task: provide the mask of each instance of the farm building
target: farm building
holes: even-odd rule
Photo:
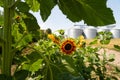
[[[88,26],[80,25],[76,25],[74,26],[69,29],[68,28],[67,35],[69,37],[76,38],[81,35],[82,35],[87,39],[91,39],[96,37],[98,33],[99,32],[104,31],[108,31],[112,33],[112,37],[115,38],[120,38],[120,29],[116,27],[114,26],[116,25],[110,25],[102,27],[96,27]]]

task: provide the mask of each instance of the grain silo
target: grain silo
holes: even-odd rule
[[[80,37],[78,36],[82,35],[83,31],[83,29],[78,26],[75,26],[73,27],[69,29],[68,29],[67,33],[68,31],[68,37],[75,38]]]
[[[120,38],[120,29],[114,28],[110,30],[111,34],[112,32],[113,38]]]
[[[89,28],[85,28],[83,31],[86,39],[91,39],[96,37],[97,33],[97,29],[94,27],[87,27]]]
[[[105,32],[106,31],[110,31],[110,29],[106,28],[97,28],[97,32],[101,32],[101,31]]]

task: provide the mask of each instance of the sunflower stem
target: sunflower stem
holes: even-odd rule
[[[12,43],[12,35],[11,34],[12,30],[11,29],[13,20],[12,20],[14,16],[14,10],[15,10],[13,6],[12,7],[8,7],[13,4],[14,4],[15,0],[4,0],[4,20],[3,35],[3,39],[4,39],[2,51],[2,74],[5,74],[7,76],[11,76],[11,70],[12,56],[13,56],[12,51],[12,45],[11,47]]]

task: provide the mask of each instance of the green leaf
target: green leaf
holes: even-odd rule
[[[51,66],[46,67],[48,68],[46,72],[46,78],[43,80],[54,80],[53,78],[54,76],[53,75],[53,71],[51,67]]]
[[[35,51],[25,56],[32,62],[35,62],[36,61],[41,57],[39,53]]]
[[[89,43],[90,45],[97,44],[97,40],[98,41],[96,38],[95,40]]]
[[[17,46],[22,48],[23,47],[27,45],[28,44],[30,43],[28,42],[32,42],[32,35],[31,34],[28,34],[24,35],[20,41],[19,41]]]
[[[0,74],[0,80],[13,80],[12,76],[7,76],[4,74]]]
[[[40,6],[40,5],[37,0],[25,0],[26,2],[29,6],[32,11],[37,12],[39,10]]]
[[[35,52],[31,52],[33,53],[27,55],[26,58],[29,60],[24,64],[22,65],[22,69],[27,70],[33,72],[37,71],[43,66],[41,66],[43,59],[40,59],[40,57],[39,53]]]
[[[62,29],[58,30],[56,31],[58,31],[60,35],[64,35],[65,31]]]
[[[25,70],[29,71],[30,65],[31,64],[23,64],[22,67],[23,70]]]
[[[120,67],[118,66],[115,67],[115,68],[117,72],[120,72]]]
[[[19,31],[18,29],[19,33],[23,34],[25,30],[23,26],[20,24],[18,25]]]
[[[0,74],[0,80],[7,80],[5,75],[4,74]]]
[[[115,23],[114,16],[113,18],[112,10],[109,8],[107,8],[106,3],[107,0],[59,0],[59,3],[58,4],[60,8],[65,15],[67,15],[67,16],[71,21],[75,22],[79,21],[84,20],[84,22],[88,25],[97,26],[101,26]]]
[[[60,74],[57,80],[86,80],[81,76],[79,76],[73,75],[67,72],[62,72],[64,73]]]
[[[40,35],[40,30],[36,30],[38,31],[32,31],[32,38],[33,36],[32,41],[34,42],[36,42],[41,39],[40,38],[41,33]]]
[[[30,7],[28,6],[29,5],[24,2],[19,2],[19,4],[18,2],[16,6],[19,12],[21,12],[26,13],[24,12],[29,12]]]
[[[41,59],[39,59],[31,65],[29,71],[35,72],[36,71],[37,71],[42,67],[41,64],[43,60]]]
[[[74,71],[76,68],[74,64],[74,59],[73,61],[72,57],[67,56],[63,56],[63,57],[69,65],[69,66],[66,67],[69,69],[71,70],[69,71]]]
[[[0,0],[0,7],[3,7],[3,0]]]
[[[73,80],[73,79],[72,75],[67,72],[64,72],[61,74],[60,75],[58,78],[58,80]]]
[[[35,31],[39,29],[40,29],[40,28],[35,17],[31,14],[30,13],[26,13],[26,17],[23,18],[23,20],[26,25],[28,31],[30,32]]]
[[[68,18],[72,21],[74,22],[82,20],[83,12],[82,14],[83,11],[81,7],[83,6],[80,4],[75,0],[59,0],[59,1],[58,5],[61,10],[63,13],[63,14],[67,15],[67,19]]]
[[[23,38],[23,42],[24,40],[27,44],[28,43],[32,41],[32,36],[33,35],[29,34],[27,35]],[[21,42],[21,44],[22,44],[22,43]]]
[[[110,43],[110,41],[112,38],[112,33],[107,31],[103,32],[104,31],[98,33],[98,37],[96,38],[100,39],[100,43],[102,44],[106,44],[105,45]]]
[[[120,46],[118,45],[114,45],[114,48],[120,51]]]
[[[52,8],[56,5],[56,4],[55,0],[38,0],[40,4],[40,14],[42,18],[43,22],[44,20],[45,22],[51,13]]]
[[[110,40],[100,40],[101,45],[102,44],[105,44],[106,45],[110,43]]]
[[[115,59],[115,54],[111,54],[110,56],[109,54],[109,58],[108,61],[113,62]]]
[[[19,70],[21,71],[17,71],[14,75],[15,80],[25,80],[27,78],[29,71],[23,70]]]

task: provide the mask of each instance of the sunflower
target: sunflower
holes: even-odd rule
[[[84,36],[80,36],[79,40],[78,47],[83,47],[85,45],[85,41]]]
[[[66,54],[72,54],[72,52],[76,50],[76,45],[74,41],[75,40],[69,39],[68,39],[64,41],[63,42],[60,47],[61,51]]]
[[[20,23],[21,19],[20,15],[19,17],[18,15],[15,19],[17,23]]]
[[[84,36],[80,36],[80,42],[85,42]]]
[[[52,34],[48,34],[48,38],[52,40],[54,43],[59,44],[60,42],[58,38],[54,35]]]

